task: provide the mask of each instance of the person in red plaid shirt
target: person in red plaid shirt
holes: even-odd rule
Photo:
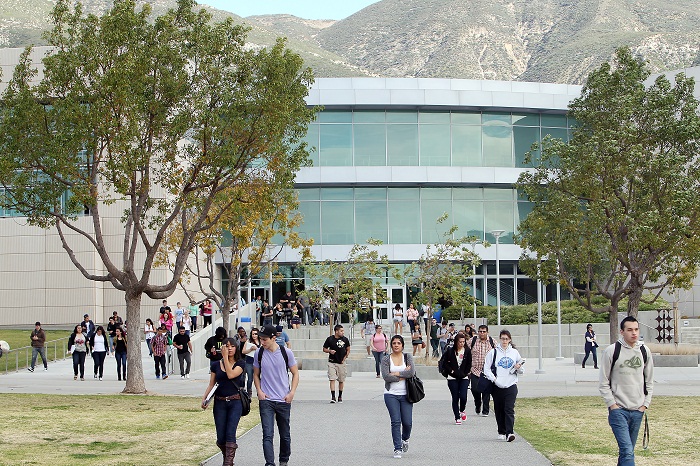
[[[472,338],[469,344],[472,358],[470,377],[471,389],[475,405],[475,411],[477,415],[488,416],[489,410],[490,394],[478,392],[477,387],[479,378],[483,370],[486,354],[495,347],[495,343],[488,333],[488,326],[484,325],[479,325],[477,336]]]
[[[167,330],[164,325],[159,327],[156,336],[151,341],[152,350],[155,363],[155,367],[156,379],[161,379],[161,369],[162,371],[162,379],[164,380],[168,378],[166,366],[166,354],[168,343]]]

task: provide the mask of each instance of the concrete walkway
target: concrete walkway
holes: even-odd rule
[[[519,437],[511,444],[496,440],[497,431],[493,414],[485,418],[475,416],[471,407],[467,411],[469,419],[461,426],[454,425],[449,402],[450,396],[444,380],[425,380],[426,398],[414,407],[413,429],[410,450],[401,460],[393,460],[389,421],[383,401],[383,382],[372,373],[356,372],[346,382],[343,404],[329,405],[328,382],[324,371],[304,371],[292,411],[292,451],[291,464],[306,465],[367,464],[395,464],[424,465],[428,463],[478,465],[483,466],[510,463],[533,465],[550,465],[549,461]],[[86,381],[73,381],[71,359],[50,363],[46,373],[40,364],[33,374],[25,370],[0,376],[0,393],[86,394],[117,394],[123,389],[125,383],[116,381],[116,364],[113,358],[106,358],[104,381],[93,380],[92,359],[86,361]],[[598,371],[591,367],[586,369],[574,365],[571,359],[557,361],[553,359],[543,359],[544,374],[534,374],[539,365],[537,359],[529,359],[519,383],[519,397],[568,396],[599,396],[597,387]],[[179,368],[168,380],[155,380],[153,363],[143,345],[144,367],[147,388],[150,393],[201,397],[209,377],[204,369],[193,374],[190,379],[179,379]],[[700,367],[687,368],[655,368],[655,395],[676,396],[700,396]],[[236,465],[263,465],[260,425],[240,438]],[[204,464],[211,465],[222,464],[219,454]],[[488,455],[470,455],[476,451],[489,451]]]

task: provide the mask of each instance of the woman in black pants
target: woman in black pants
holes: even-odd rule
[[[512,338],[509,330],[501,330],[499,335],[500,343],[486,355],[483,372],[488,379],[495,383],[492,395],[494,404],[494,408],[498,429],[498,438],[510,442],[515,441],[514,429],[513,429],[515,417],[514,412],[515,403],[518,391],[517,389],[518,375],[524,362],[519,353],[511,343]],[[495,375],[491,366],[495,363]]]
[[[94,362],[94,378],[102,380],[103,374],[104,362],[109,348],[107,336],[103,326],[98,326],[95,332],[90,339],[90,346],[92,355]]]
[[[586,362],[591,352],[593,357],[594,367],[596,369],[598,369],[597,353],[596,347],[597,349],[598,345],[596,341],[596,337],[592,324],[588,324],[587,329],[585,335],[585,356],[582,362],[582,368],[586,368],[585,367]]]
[[[466,343],[466,336],[462,333],[458,333],[454,339],[454,345],[446,349],[443,359],[443,370],[442,375],[447,378],[447,383],[451,394],[452,402],[452,408],[456,425],[461,425],[466,419],[466,407],[469,382],[468,376],[471,369],[471,352]]]
[[[79,373],[80,375],[80,380],[84,381],[85,360],[88,349],[89,342],[85,334],[83,334],[83,329],[81,325],[77,325],[69,338],[68,343],[69,350],[68,353],[72,355],[74,375],[74,380],[77,380]]]

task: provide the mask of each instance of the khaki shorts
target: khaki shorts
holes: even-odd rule
[[[336,363],[328,362],[328,379],[332,381],[336,380],[341,383],[345,381],[347,374],[347,368],[346,364],[340,364]]]
[[[365,335],[365,345],[368,347],[372,346],[371,345],[371,341],[374,334],[370,335]]]

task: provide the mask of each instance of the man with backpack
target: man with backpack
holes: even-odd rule
[[[264,326],[259,332],[261,347],[256,350],[253,366],[254,374],[254,382],[256,387],[263,435],[263,450],[266,466],[275,466],[274,455],[274,427],[277,423],[280,439],[279,466],[287,466],[291,452],[290,420],[291,406],[299,381],[299,376],[297,364],[291,349],[278,345],[275,340],[276,334],[276,328],[272,326]],[[288,372],[292,374],[291,387],[289,380]]]
[[[489,412],[490,394],[479,392],[477,387],[479,378],[483,370],[486,354],[496,347],[494,340],[488,335],[488,325],[479,325],[476,337],[475,335],[468,344],[471,351],[472,362],[471,363],[471,369],[469,377],[471,386],[471,390],[475,405],[475,413],[484,417],[488,416]]]
[[[644,413],[650,404],[653,390],[653,362],[650,351],[639,340],[639,322],[632,316],[627,316],[621,322],[620,338],[616,343],[607,347],[602,355],[599,390],[608,408],[608,421],[619,447],[618,466],[634,466],[634,449]]]

